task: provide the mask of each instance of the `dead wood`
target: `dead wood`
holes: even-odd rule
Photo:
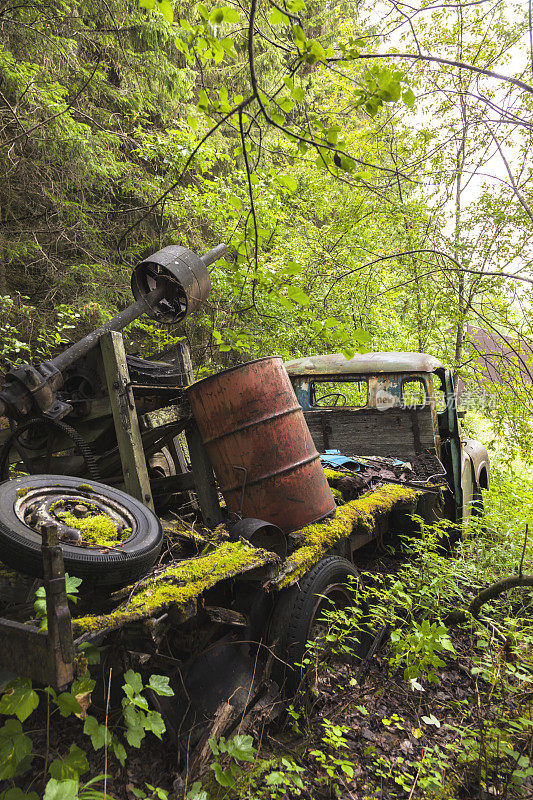
[[[218,707],[214,717],[212,725],[206,730],[196,747],[193,757],[189,765],[188,776],[189,779],[197,777],[202,773],[206,766],[212,759],[212,753],[209,741],[212,737],[217,741],[223,734],[236,717],[238,710],[230,703],[224,701]]]
[[[444,621],[447,626],[455,625],[468,620],[469,614],[477,618],[483,605],[507,591],[519,587],[526,587],[533,588],[533,575],[524,575],[520,574],[518,575],[509,577],[496,582],[482,590],[473,600],[470,604],[467,610],[459,610],[451,613],[446,617]]]

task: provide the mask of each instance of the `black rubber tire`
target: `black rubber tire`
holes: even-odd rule
[[[111,591],[132,583],[148,572],[158,557],[162,543],[162,528],[158,517],[148,508],[125,492],[95,481],[89,481],[90,485],[100,494],[124,506],[135,519],[136,529],[119,552],[102,553],[95,548],[61,544],[65,570],[70,575],[82,578],[81,592],[97,588]],[[88,481],[77,477],[58,475],[31,475],[0,483],[0,560],[15,570],[37,577],[42,577],[41,536],[20,520],[15,513],[14,507],[21,489],[57,486],[76,488]]]
[[[272,612],[267,636],[269,644],[273,647],[277,657],[273,669],[273,676],[287,695],[294,694],[299,688],[302,678],[301,669],[296,665],[301,664],[316,614],[321,595],[327,594],[328,588],[340,584],[347,584],[350,575],[358,579],[358,571],[347,559],[337,556],[329,556],[318,562],[298,583],[282,592]],[[370,641],[365,635],[361,641],[356,656],[363,657]]]

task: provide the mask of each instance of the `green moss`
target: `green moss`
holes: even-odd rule
[[[91,492],[95,492],[95,490],[91,485],[87,484],[81,484],[76,487],[78,491]]]
[[[70,512],[63,512],[56,515],[67,525],[80,531],[83,541],[89,543],[104,546],[113,546],[118,544],[129,533],[124,532],[120,534],[115,523],[105,514],[97,514],[83,518],[78,518]]]
[[[21,498],[27,495],[34,487],[20,487],[16,492],[18,498]]]
[[[366,495],[337,508],[334,516],[322,522],[309,525],[294,535],[300,538],[300,545],[285,562],[277,578],[271,584],[281,589],[294,582],[309,570],[332,546],[351,535],[371,532],[375,527],[377,518],[388,513],[401,504],[414,504],[416,500],[416,491],[407,487],[391,484],[387,484]]]
[[[329,485],[334,487],[340,481],[350,475],[348,473],[329,469],[325,468],[324,472]]]
[[[89,615],[73,620],[73,627],[77,636],[94,631],[117,628],[127,623],[156,616],[171,606],[182,607],[184,610],[204,592],[220,581],[277,560],[275,555],[266,551],[253,548],[249,543],[243,541],[223,543],[206,555],[173,563],[155,574],[146,578],[109,614],[93,616]]]
[[[58,500],[50,506],[50,512],[66,525],[81,532],[82,540],[86,543],[93,544],[105,547],[119,544],[132,533],[130,527],[120,531],[114,521],[94,505],[90,503],[81,501],[77,504],[84,506],[90,512],[96,512],[84,517],[78,517],[68,510],[58,510],[66,505],[66,500]]]
[[[341,500],[343,499],[343,497],[342,492],[338,489],[331,487],[330,488],[331,492],[334,498]]]

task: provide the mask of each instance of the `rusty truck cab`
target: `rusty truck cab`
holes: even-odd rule
[[[464,436],[459,421],[452,373],[431,355],[407,352],[362,353],[349,360],[340,354],[305,357],[285,364],[318,451],[337,450],[348,456],[374,456],[399,459],[410,463],[432,456],[439,459],[445,468],[450,491],[446,501],[444,514],[455,522],[465,522],[475,500],[480,498],[480,489],[488,487],[489,466],[486,450],[481,444]]]

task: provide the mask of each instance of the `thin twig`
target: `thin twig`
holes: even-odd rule
[[[108,722],[108,716],[110,697],[110,688],[112,672],[112,668],[111,666],[109,673],[106,704],[105,722],[104,741],[104,785],[103,790],[104,800],[106,800],[107,796],[107,771],[108,751],[107,744]]]
[[[522,573],[523,565],[528,537],[528,523],[526,523],[525,530],[524,542],[519,568],[519,578],[522,578]]]

